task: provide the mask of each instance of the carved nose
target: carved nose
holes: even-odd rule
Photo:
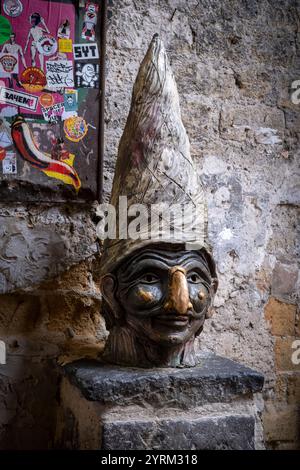
[[[187,310],[193,307],[189,299],[189,294],[188,285],[186,277],[186,273],[185,269],[179,266],[175,266],[169,270],[168,298],[164,306],[165,310],[171,310],[176,312],[182,315],[186,314]]]

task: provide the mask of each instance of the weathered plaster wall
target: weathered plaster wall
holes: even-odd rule
[[[190,138],[192,152],[205,185],[209,205],[210,235],[219,269],[220,283],[214,318],[207,322],[201,338],[201,347],[240,361],[266,374],[263,419],[267,446],[277,448],[294,448],[299,446],[300,366],[293,365],[291,359],[293,339],[300,337],[300,324],[296,306],[300,280],[298,275],[296,226],[299,218],[299,169],[300,105],[293,105],[290,98],[292,81],[300,78],[299,45],[300,8],[294,0],[270,1],[142,0],[117,0],[110,5],[107,57],[106,137],[105,183],[106,199],[109,195],[118,144],[129,109],[131,90],[140,62],[154,33],[158,32],[165,41],[179,89],[183,120]],[[100,312],[101,303],[97,278],[98,248],[96,243],[94,206],[24,206],[1,203],[0,213],[0,338],[8,343],[8,365],[0,367],[0,447],[51,447],[57,400],[57,378],[50,365],[57,356],[86,339],[93,343],[95,335],[100,350],[106,334]]]

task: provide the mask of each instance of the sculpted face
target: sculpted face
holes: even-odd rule
[[[112,293],[120,309],[125,323],[140,338],[144,338],[164,346],[179,345],[185,343],[190,339],[201,332],[205,318],[208,314],[209,308],[216,289],[216,280],[212,278],[211,267],[206,256],[196,251],[171,251],[154,247],[136,253],[119,268],[114,279],[109,275],[106,280],[106,289],[104,281],[104,294]]]

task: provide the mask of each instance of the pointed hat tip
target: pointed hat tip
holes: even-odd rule
[[[148,49],[148,53],[150,51],[153,53],[157,53],[164,51],[164,45],[162,40],[158,33],[155,33],[153,36]]]

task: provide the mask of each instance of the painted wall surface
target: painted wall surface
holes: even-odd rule
[[[212,319],[207,321],[200,339],[202,348],[235,359],[264,373],[266,378],[263,396],[259,407],[262,417],[267,448],[299,448],[300,365],[292,361],[294,340],[300,339],[300,324],[297,306],[299,289],[298,242],[296,229],[299,219],[300,104],[293,104],[291,97],[292,82],[300,78],[299,46],[299,8],[293,0],[277,2],[259,1],[153,0],[120,0],[110,3],[107,56],[106,139],[105,162],[105,198],[109,197],[118,145],[129,109],[132,86],[140,63],[154,33],[159,33],[165,42],[179,90],[183,120],[191,142],[191,150],[204,184],[209,205],[209,231],[219,272],[220,285]],[[96,239],[95,205],[17,205],[0,203],[0,340],[7,342],[8,364],[0,367],[0,448],[51,447],[57,402],[57,377],[52,365],[58,356],[86,341],[103,348],[106,332],[101,314],[98,273],[100,257]]]

